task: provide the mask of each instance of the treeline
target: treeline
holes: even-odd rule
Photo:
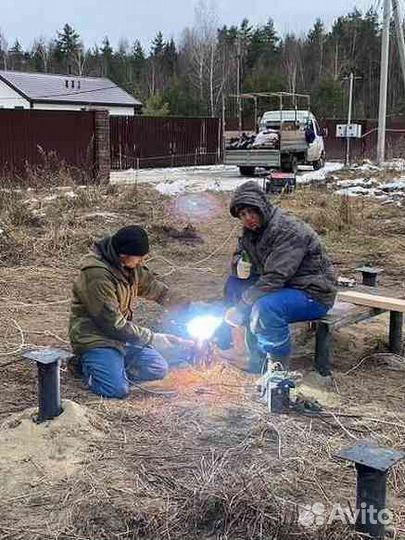
[[[145,114],[194,116],[203,115],[216,116],[221,113],[222,96],[237,92],[238,88],[243,92],[289,91],[311,93],[312,107],[320,117],[340,117],[346,115],[348,86],[347,77],[352,70],[356,77],[354,96],[354,114],[356,118],[376,118],[378,109],[381,31],[378,13],[371,9],[365,13],[356,10],[338,18],[328,32],[319,18],[305,35],[290,34],[283,37],[278,34],[270,17],[265,25],[252,25],[246,18],[237,26],[217,26],[214,14],[201,2],[196,9],[196,25],[185,29],[180,40],[166,39],[162,32],[157,33],[147,52],[138,40],[121,40],[117,48],[112,47],[107,35],[99,46],[85,48],[78,32],[67,24],[50,41],[36,40],[31,49],[25,51],[17,39],[10,47],[4,34],[0,34],[0,69],[5,69],[108,77],[145,103]],[[405,100],[393,25],[391,31],[388,114],[396,117],[405,112]]]

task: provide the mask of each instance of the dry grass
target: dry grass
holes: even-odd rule
[[[395,205],[383,205],[367,199],[345,197],[333,195],[324,188],[311,188],[305,187],[297,191],[292,197],[284,197],[281,201],[281,206],[297,215],[312,225],[322,237],[337,268],[342,275],[353,274],[355,267],[367,264],[384,267],[385,272],[385,281],[387,285],[402,283],[403,269],[405,265],[405,222],[403,209]]]
[[[74,475],[61,482],[48,479],[45,490],[40,481],[17,498],[1,501],[5,511],[0,524],[2,538],[15,540],[32,539],[106,539],[117,537],[126,539],[187,538],[247,539],[284,538],[320,539],[361,538],[336,523],[317,528],[301,526],[296,519],[307,503],[322,502],[329,510],[335,502],[347,507],[354,499],[355,474],[353,469],[333,459],[333,454],[342,447],[352,444],[354,439],[369,438],[388,446],[400,449],[404,434],[404,420],[393,409],[382,416],[378,413],[380,395],[372,406],[355,392],[358,382],[339,373],[337,382],[344,407],[318,417],[307,417],[294,414],[271,417],[254,397],[253,381],[232,368],[218,365],[212,371],[173,372],[169,379],[155,388],[176,389],[179,395],[171,400],[144,396],[136,390],[128,401],[121,402],[85,399],[83,394],[74,396],[97,415],[97,423],[104,426],[106,435],[89,443],[86,457]],[[403,469],[398,469],[390,480],[390,506],[396,510],[396,538],[401,536],[399,529],[403,524],[400,501],[405,489]],[[366,385],[378,376],[378,370],[366,376]],[[386,384],[381,382],[379,388],[383,394]]]
[[[270,416],[254,394],[252,378],[218,360],[213,369],[178,371],[153,389],[175,390],[178,396],[168,400],[135,389],[126,402],[100,400],[62,372],[62,395],[90,408],[107,430],[103,438],[91,441],[75,472],[56,482],[33,466],[32,485],[10,500],[5,493],[0,500],[0,535],[6,540],[43,540],[156,539],[257,540],[280,539],[335,540],[357,538],[337,523],[319,528],[305,528],[296,521],[302,505],[321,502],[331,509],[332,503],[354,504],[355,470],[333,459],[334,452],[364,437],[394,448],[404,447],[404,369],[390,357],[369,355],[382,349],[387,326],[384,319],[337,332],[334,357],[337,389],[334,406],[325,404],[323,416],[286,415]],[[187,224],[178,218],[168,200],[146,187],[107,187],[23,190],[0,196],[1,247],[0,290],[0,315],[2,319],[0,358],[1,419],[36,403],[35,368],[19,360],[18,351],[33,345],[67,346],[67,324],[71,283],[81,257],[92,241],[128,223],[139,223],[149,230],[152,241],[152,267],[165,279],[172,289],[192,301],[220,296],[229,258],[238,232],[234,222],[227,214],[228,195],[215,195],[222,213],[192,226],[204,242],[185,242],[181,234]],[[326,191],[305,188],[281,199],[279,204],[309,221],[321,233],[341,273],[350,274],[359,263],[382,263],[386,270],[383,280],[390,285],[402,286],[404,258],[404,221],[402,209],[331,197]],[[404,468],[398,467],[390,478],[390,507],[396,512],[392,538],[401,538],[405,530],[405,517],[401,503],[405,494]],[[308,374],[312,366],[313,334],[297,352],[296,367]],[[159,309],[140,304],[135,316],[145,324],[158,325]]]
[[[48,479],[45,491],[40,482],[14,500],[3,500],[4,511],[0,527],[4,538],[23,539],[51,538],[76,539],[115,538],[201,538],[236,539],[293,538],[334,540],[356,538],[355,534],[335,523],[318,528],[304,527],[297,522],[298,515],[307,503],[322,502],[329,510],[335,502],[346,507],[354,498],[355,480],[354,470],[333,459],[334,451],[354,442],[352,438],[370,438],[392,447],[401,447],[404,434],[404,421],[393,410],[382,418],[353,393],[352,382],[339,375],[337,380],[342,398],[346,400],[344,411],[324,412],[322,417],[307,418],[294,415],[271,417],[255,399],[251,380],[231,368],[218,366],[212,371],[174,372],[169,380],[159,386],[178,390],[178,396],[171,400],[147,397],[135,391],[130,400],[123,402],[95,400],[85,402],[82,395],[75,397],[97,414],[97,423],[107,430],[105,436],[90,443],[87,456],[75,475],[61,482]],[[391,504],[397,510],[396,523],[402,523],[400,508],[405,486],[400,469],[390,482]]]
[[[0,184],[3,186],[7,184],[13,187],[29,188],[38,189],[48,186],[74,186],[80,184],[91,184],[93,180],[88,175],[86,167],[79,168],[69,165],[63,160],[60,159],[56,152],[52,151],[48,152],[44,151],[42,147],[38,146],[38,162],[35,164],[26,163],[23,169],[16,173],[5,168],[2,171],[0,178]]]

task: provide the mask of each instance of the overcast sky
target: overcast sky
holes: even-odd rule
[[[108,35],[112,44],[116,46],[120,38],[126,38],[131,42],[135,39],[140,39],[143,45],[149,49],[150,41],[159,29],[167,37],[179,38],[184,27],[193,25],[195,1],[191,0],[73,0],[18,0],[1,0],[1,10],[0,27],[10,45],[18,38],[24,47],[30,47],[34,38],[40,36],[50,38],[67,22],[78,30],[87,47],[101,42],[103,36]],[[302,32],[311,27],[315,19],[320,16],[328,26],[338,16],[352,10],[355,5],[364,10],[373,5],[378,6],[382,0],[216,0],[215,5],[218,24],[237,24],[246,16],[252,23],[264,23],[269,16],[274,19],[277,29],[282,34],[289,32]]]

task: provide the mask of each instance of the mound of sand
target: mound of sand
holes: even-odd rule
[[[91,441],[100,438],[103,434],[100,424],[95,414],[86,408],[70,400],[62,402],[63,414],[52,420],[37,425],[33,420],[37,409],[28,409],[21,413],[13,415],[2,424],[0,431],[0,498],[15,497],[37,487],[38,485],[49,484],[70,476],[77,472],[83,462]]]

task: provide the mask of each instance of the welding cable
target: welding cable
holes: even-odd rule
[[[146,394],[149,394],[154,396],[171,398],[175,397],[179,394],[175,391],[154,390],[149,389],[137,384],[131,384],[131,387],[140,390]]]

